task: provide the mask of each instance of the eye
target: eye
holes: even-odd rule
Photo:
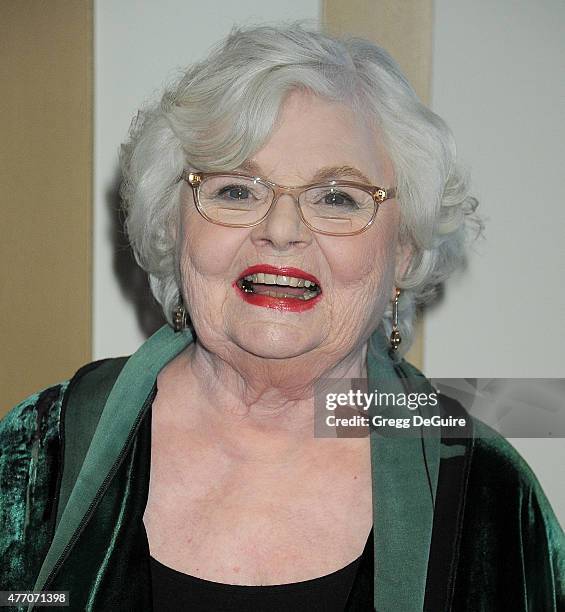
[[[224,197],[228,199],[237,200],[244,200],[249,198],[251,194],[248,188],[242,185],[229,185],[220,189],[217,194],[218,197]]]
[[[352,196],[347,193],[340,191],[336,191],[333,189],[323,195],[319,203],[329,206],[335,207],[339,207],[358,208],[358,204]]]

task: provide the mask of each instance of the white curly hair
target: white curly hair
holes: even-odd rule
[[[180,175],[187,166],[203,171],[233,170],[261,148],[273,130],[282,103],[290,90],[303,89],[332,101],[343,103],[379,126],[395,172],[401,215],[400,240],[412,248],[407,272],[395,282],[403,290],[399,304],[399,325],[403,340],[399,354],[403,354],[411,345],[415,307],[430,300],[439,284],[464,262],[469,235],[480,232],[481,223],[475,212],[477,200],[469,195],[467,178],[457,166],[454,139],[445,122],[422,103],[393,59],[385,50],[362,38],[340,38],[293,23],[236,28],[201,62],[191,65],[158,99],[139,112],[130,129],[128,141],[122,145],[120,158],[123,175],[121,194],[126,214],[126,229],[138,263],[148,273],[151,289],[170,325],[180,294],[180,276],[173,227],[178,221],[181,188]],[[388,336],[392,327],[390,307],[379,323]]]

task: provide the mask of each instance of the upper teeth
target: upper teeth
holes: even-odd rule
[[[304,279],[290,276],[269,274],[265,273],[257,273],[255,274],[244,277],[245,280],[253,283],[282,285],[294,287],[308,287],[315,286],[314,282]]]

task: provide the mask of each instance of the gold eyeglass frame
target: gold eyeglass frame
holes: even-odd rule
[[[279,185],[269,180],[240,173],[218,172],[203,173],[184,170],[180,178],[187,182],[192,188],[194,202],[199,213],[208,221],[221,226],[230,227],[244,228],[257,226],[265,220],[282,194],[287,193],[293,196],[301,221],[313,232],[325,235],[338,236],[348,236],[357,235],[367,230],[373,223],[380,205],[387,200],[392,199],[396,196],[396,188],[387,189],[377,186],[373,186],[346,180],[337,180],[292,187]],[[358,188],[372,196],[374,204],[374,211],[368,223],[362,228],[353,232],[330,232],[317,229],[305,220],[299,201],[299,197],[303,192],[313,188],[328,186],[339,185]],[[253,180],[271,189],[274,194],[273,199],[266,212],[260,219],[252,223],[240,224],[234,224],[221,222],[208,217],[202,207],[199,194],[200,187],[204,179],[215,176],[235,176]]]

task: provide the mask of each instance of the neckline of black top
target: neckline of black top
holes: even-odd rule
[[[324,612],[342,612],[346,610],[372,610],[373,556],[374,552],[373,529],[370,530],[362,555],[346,566],[330,574],[304,581],[274,585],[235,585],[210,581],[183,573],[167,566],[150,556],[150,564],[153,606],[154,612],[169,612],[181,610],[191,610],[191,612],[208,612],[212,611],[233,612],[248,612],[252,610],[269,610],[269,612],[310,612],[314,610],[324,610]]]
[[[152,556],[150,558],[152,568],[152,572],[156,572],[157,577],[161,578],[165,577],[178,583],[193,584],[201,588],[216,590],[232,591],[239,591],[247,593],[271,591],[272,592],[295,589],[302,591],[313,587],[324,586],[331,587],[334,583],[339,582],[346,576],[354,576],[358,566],[363,556],[363,554],[347,565],[329,574],[314,578],[302,581],[272,585],[245,585],[222,583],[208,580],[197,577],[181,572],[163,564]]]

